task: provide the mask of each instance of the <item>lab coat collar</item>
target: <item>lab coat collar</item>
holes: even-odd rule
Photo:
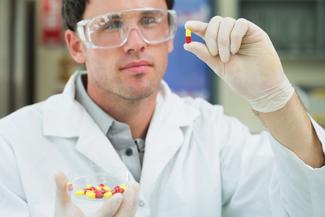
[[[77,138],[77,142],[75,145],[76,150],[97,165],[107,173],[117,178],[125,179],[128,170],[120,159],[113,146],[81,104],[75,100],[75,81],[79,72],[76,72],[69,80],[62,94],[57,95],[50,98],[45,102],[43,126],[44,126],[43,130],[44,136],[60,137],[65,138]]]
[[[101,168],[108,174],[121,180],[126,180],[128,170],[124,163],[121,160],[114,147],[101,130],[94,120],[85,112],[82,118],[80,125],[79,135],[78,140],[76,144],[76,150],[93,162]]]
[[[43,132],[45,136],[53,136],[58,137],[69,138],[78,137],[80,133],[80,125],[83,117],[86,111],[75,99],[75,81],[79,72],[75,72],[71,77],[67,83],[62,94],[52,96],[47,100],[45,102],[43,113]]]

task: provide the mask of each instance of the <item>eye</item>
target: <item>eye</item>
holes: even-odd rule
[[[159,21],[156,17],[152,16],[144,16],[143,18],[142,16],[140,23],[143,25],[148,25],[157,24]]]
[[[123,23],[122,22],[121,20],[112,20],[106,23],[105,24],[102,28],[102,30],[120,30],[118,29],[122,28]]]

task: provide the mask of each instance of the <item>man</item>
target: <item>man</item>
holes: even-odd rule
[[[141,216],[219,217],[223,216],[240,217],[322,216],[325,210],[323,205],[325,190],[323,182],[325,178],[323,146],[325,142],[325,131],[308,116],[283,71],[281,64],[269,38],[259,27],[243,19],[215,17],[208,23],[189,21],[186,26],[205,40],[206,44],[195,42],[184,45],[185,49],[193,53],[206,63],[235,91],[248,100],[269,131],[258,135],[250,135],[249,130],[236,120],[224,115],[221,106],[213,106],[202,100],[182,99],[171,93],[167,85],[161,81],[167,66],[167,56],[173,49],[172,39],[175,26],[175,14],[171,10],[174,1],[164,0],[123,0],[119,1],[105,0],[63,0],[63,15],[68,29],[65,33],[66,42],[72,58],[78,63],[86,65],[87,73],[78,72],[71,77],[63,93],[52,97],[44,102],[25,108],[0,121],[0,196],[1,215],[6,216],[71,216],[77,217],[86,215],[71,200],[67,191],[68,177],[101,173],[113,174],[121,178],[129,171],[132,175],[132,179],[140,183],[141,189],[134,183],[123,195],[117,194],[110,199],[95,213],[97,217]],[[57,190],[52,180],[55,173]]]

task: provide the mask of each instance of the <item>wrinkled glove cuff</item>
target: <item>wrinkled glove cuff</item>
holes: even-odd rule
[[[263,91],[266,93],[261,96],[257,98],[248,100],[252,108],[256,111],[265,113],[272,112],[276,111],[282,108],[286,105],[293,95],[295,91],[288,79],[284,79],[283,82],[276,86],[268,89],[269,90]]]

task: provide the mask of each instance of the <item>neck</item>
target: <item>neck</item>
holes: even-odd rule
[[[96,104],[107,113],[117,121],[125,123],[129,125],[133,138],[145,138],[152,116],[153,115],[156,103],[157,92],[143,99],[135,100],[131,100],[125,99],[120,97],[115,94],[106,92],[101,92],[97,90],[90,88],[93,87],[89,85],[87,91],[89,95]]]

